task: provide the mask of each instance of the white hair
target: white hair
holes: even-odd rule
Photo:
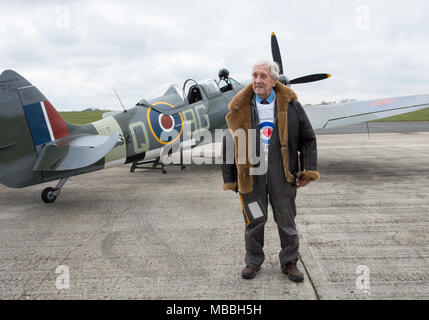
[[[278,63],[274,61],[264,60],[259,60],[254,64],[253,68],[257,66],[261,66],[265,65],[269,67],[270,71],[271,72],[269,72],[272,79],[278,79],[280,70]]]

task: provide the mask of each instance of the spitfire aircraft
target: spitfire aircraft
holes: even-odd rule
[[[134,108],[113,114],[93,123],[82,125],[71,124],[64,121],[49,100],[31,83],[12,70],[6,70],[0,76],[0,182],[8,187],[20,188],[56,180],[60,180],[57,186],[44,189],[42,193],[43,202],[50,203],[56,200],[68,178],[73,176],[103,169],[108,167],[158,158],[163,147],[176,141],[181,141],[184,124],[189,123],[192,131],[223,129],[226,125],[225,118],[230,100],[249,82],[241,83],[229,77],[229,73],[225,68],[218,73],[219,78],[197,82],[191,79],[186,80],[182,90],[176,85],[169,86],[160,96],[141,100]],[[330,128],[382,118],[429,107],[429,94],[341,104],[312,106],[305,109],[314,129]],[[330,74],[315,74],[290,80],[284,75],[280,52],[276,37],[273,32],[271,39],[273,60],[280,65],[280,81],[289,86],[295,84],[311,82],[329,78]],[[166,139],[162,137],[164,132],[170,132],[174,129],[177,134]]]

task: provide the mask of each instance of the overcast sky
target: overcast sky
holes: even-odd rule
[[[285,72],[290,79],[312,73],[329,72],[333,78],[319,82],[293,86],[301,102],[316,104],[323,100],[327,101],[354,98],[360,100],[429,93],[429,4],[425,0],[391,1],[378,0],[366,1],[323,0],[313,1],[254,1],[250,0],[218,1],[75,1],[0,1],[0,70],[13,69],[37,86],[59,111],[80,110],[90,107],[121,109],[113,90],[117,90],[126,106],[130,107],[157,88],[167,83],[177,83],[180,87],[187,78],[198,80],[217,77],[218,70],[223,67],[229,68],[232,77],[240,81],[249,79],[253,61],[271,58],[270,37],[272,31],[276,32],[281,50]]]

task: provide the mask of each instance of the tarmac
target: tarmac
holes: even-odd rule
[[[222,190],[221,167],[215,164],[189,165],[182,171],[179,166],[166,166],[166,175],[157,170],[138,169],[130,174],[130,164],[70,178],[55,204],[44,204],[40,198],[41,191],[52,183],[15,190],[0,185],[0,299],[227,299],[251,300],[262,299],[286,300],[341,299],[429,299],[429,132],[407,132],[400,133],[365,133],[318,135],[318,154],[321,179],[298,191],[296,221],[300,238],[300,260],[298,267],[306,274],[304,283],[294,283],[281,273],[278,258],[280,243],[271,208],[265,232],[265,263],[255,279],[241,280],[241,271],[244,266],[244,221],[239,198],[234,192]],[[219,145],[215,143],[213,152],[216,157],[219,153]],[[194,149],[195,155],[201,154],[202,150]]]

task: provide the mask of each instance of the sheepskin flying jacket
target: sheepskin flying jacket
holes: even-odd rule
[[[281,170],[289,183],[295,184],[297,179],[315,181],[321,177],[317,171],[317,153],[316,138],[310,122],[294,91],[278,81],[274,88],[276,95],[276,122],[273,130],[278,130],[281,152]],[[225,158],[227,145],[225,135],[223,141],[223,159],[222,170],[224,182],[223,189],[237,191],[243,194],[253,192],[253,179],[248,168],[255,167],[249,160],[247,150],[243,159],[243,153],[237,152],[240,146],[251,148],[249,129],[254,129],[258,126],[252,121],[251,110],[254,103],[254,93],[251,83],[237,94],[229,104],[229,112],[226,117],[226,121],[229,128],[230,137],[234,142],[230,144],[234,147],[234,159],[233,163],[228,163]],[[239,129],[245,130],[245,139],[241,140],[234,136],[234,132]],[[270,169],[273,164],[268,164]],[[250,155],[254,151],[250,150]]]

